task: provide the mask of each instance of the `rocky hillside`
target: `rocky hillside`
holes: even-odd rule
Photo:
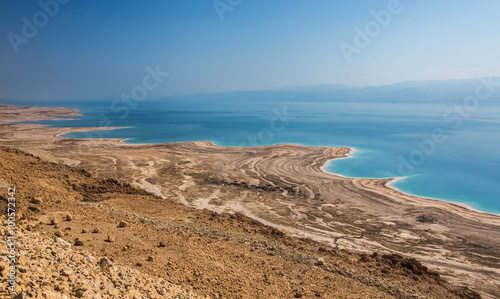
[[[364,254],[335,249],[311,240],[292,237],[240,214],[219,214],[206,210],[196,210],[161,198],[115,180],[97,180],[84,170],[72,168],[61,164],[49,163],[31,155],[12,149],[0,147],[0,202],[2,226],[0,298],[10,298],[13,293],[8,291],[9,268],[7,242],[9,234],[7,214],[8,188],[15,187],[17,237],[16,256],[16,292],[25,292],[29,298],[295,298],[480,298],[478,294],[464,287],[451,285],[416,260],[397,255]]]
[[[132,268],[115,265],[113,261],[105,257],[99,257],[85,250],[80,250],[73,248],[72,244],[61,238],[38,233],[24,227],[16,234],[20,239],[18,248],[19,256],[16,267],[18,271],[17,284],[15,288],[15,293],[25,292],[28,298],[124,298],[201,298],[194,293],[180,286],[169,283],[163,279],[146,274]],[[6,275],[8,264],[3,260],[0,265],[2,269],[2,276]],[[3,285],[1,298],[10,298]],[[6,245],[2,244],[2,252],[6,251]]]

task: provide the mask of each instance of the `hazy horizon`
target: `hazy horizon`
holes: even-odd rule
[[[383,89],[389,87],[394,87],[396,91],[408,88],[409,85],[424,90],[432,83],[450,84],[457,88],[457,92],[463,92],[464,97],[474,92],[474,88],[478,85],[481,85],[481,80],[490,80],[496,87],[500,85],[500,77],[493,76],[491,77],[484,77],[460,79],[424,80],[417,80],[397,82],[390,84],[377,85],[357,86],[341,84],[328,84],[306,85],[282,86],[273,88],[250,90],[237,90],[219,91],[199,93],[195,92],[191,93],[174,94],[156,97],[148,97],[148,100],[158,100],[182,97],[221,95],[239,93],[292,92],[315,93],[326,93],[335,96],[337,92],[346,92],[360,90],[364,90]],[[70,101],[111,101],[120,97],[108,98],[74,98],[69,100],[64,98],[58,99],[44,99],[22,98],[0,98],[0,103],[9,104],[15,104],[16,101],[27,103],[30,105],[35,105],[35,102],[46,101],[63,103]],[[496,99],[497,97],[496,93],[493,93],[491,98]],[[468,90],[464,88],[468,86],[472,87]],[[458,96],[457,100],[461,100]],[[386,93],[386,90],[381,91]],[[331,99],[334,101],[337,99]]]
[[[298,1],[184,1],[95,1],[44,0],[29,2],[0,1],[0,99],[61,100],[118,98],[123,94],[144,91],[143,84],[147,82],[145,98],[160,98],[175,95],[238,91],[257,91],[297,86],[312,86],[324,84],[343,84],[353,86],[380,86],[410,81],[476,78],[488,76],[500,76],[500,58],[497,54],[500,49],[500,40],[494,37],[500,28],[497,13],[500,9],[500,2],[489,0],[478,3],[448,0],[435,3],[400,0],[355,1],[347,3],[336,1],[317,1],[313,3]]]

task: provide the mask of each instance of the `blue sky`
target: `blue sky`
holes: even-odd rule
[[[219,0],[219,7],[230,8],[220,17],[212,0],[160,0],[156,1],[98,0],[63,0],[42,0],[41,3],[58,3],[58,11],[44,21],[38,1],[1,0],[0,5],[0,99],[59,100],[116,98],[140,84],[147,73],[146,67],[159,68],[170,75],[148,93],[148,97],[159,98],[170,95],[240,90],[255,90],[297,85],[344,84],[360,86],[389,84],[402,81],[465,78],[500,75],[500,17],[500,2],[496,0],[469,1],[459,0],[426,1],[396,0],[310,1],[288,0]],[[349,63],[341,48],[342,43],[355,47],[356,27],[365,34],[371,23],[373,30],[368,42],[351,55]],[[34,16],[38,16],[38,32],[30,38],[23,35],[23,17],[32,24]],[[390,21],[377,30],[373,13],[384,10],[389,13]],[[391,5],[398,8],[394,14],[387,8]]]

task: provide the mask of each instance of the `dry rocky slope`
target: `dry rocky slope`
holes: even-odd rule
[[[27,298],[114,298],[201,298],[193,292],[177,285],[173,285],[158,277],[151,276],[129,267],[124,267],[116,265],[106,257],[99,257],[84,250],[76,250],[72,248],[72,244],[61,238],[39,233],[30,228],[23,227],[16,235],[20,238],[18,247],[19,257],[17,264],[18,274],[15,292],[9,292],[0,287],[0,298],[11,298],[10,293],[20,294],[24,292]],[[4,273],[7,266],[3,260],[0,267]],[[2,251],[7,250],[3,244]]]
[[[83,168],[99,179],[111,178],[144,189],[170,202],[221,213],[239,213],[280,230],[290,236],[306,237],[335,248],[368,253],[377,252],[382,255],[397,254],[416,259],[454,285],[465,285],[480,293],[485,298],[500,298],[500,216],[474,211],[458,205],[403,194],[387,186],[388,180],[346,178],[324,172],[321,168],[327,160],[346,156],[349,148],[288,145],[237,148],[216,146],[208,142],[196,142],[161,144],[131,144],[109,139],[74,139],[59,137],[62,133],[104,128],[64,128],[12,123],[26,120],[55,119],[59,116],[80,116],[79,110],[62,108],[22,107],[0,104],[0,145],[20,149],[52,162]],[[159,212],[155,207],[135,205],[133,212],[142,216]],[[97,130],[88,134],[94,138],[100,135]],[[131,205],[127,202],[122,209],[129,211]]]
[[[231,214],[191,208],[113,179],[97,179],[82,169],[76,169],[60,163],[51,163],[13,148],[0,147],[0,209],[6,212],[8,187],[15,186],[18,214],[18,291],[25,291],[30,298],[196,298],[461,298],[481,298],[477,293],[465,287],[454,286],[416,260],[393,254],[357,253],[335,248],[310,239],[293,237],[238,213]],[[11,298],[6,289],[6,263],[3,257],[0,266],[2,270],[0,297]],[[6,235],[6,217],[3,213],[1,234]],[[6,251],[6,244],[1,242],[2,253]]]

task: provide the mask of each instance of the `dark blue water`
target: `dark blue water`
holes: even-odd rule
[[[286,143],[329,146],[348,146],[356,149],[351,158],[335,160],[325,166],[325,170],[347,176],[376,178],[393,177],[406,177],[393,184],[399,189],[412,194],[466,204],[487,212],[500,213],[500,119],[500,106],[497,100],[481,102],[476,108],[463,111],[462,96],[455,100],[410,102],[380,101],[376,102],[325,99],[317,95],[271,92],[255,92],[190,96],[146,101],[133,105],[122,103],[112,105],[112,101],[70,103],[62,105],[81,109],[85,116],[77,119],[46,122],[56,126],[83,127],[101,127],[118,126],[127,128],[97,132],[71,133],[64,136],[76,138],[126,138],[129,143],[154,143],[207,140],[223,146],[255,146]],[[56,103],[51,106],[62,106]]]

